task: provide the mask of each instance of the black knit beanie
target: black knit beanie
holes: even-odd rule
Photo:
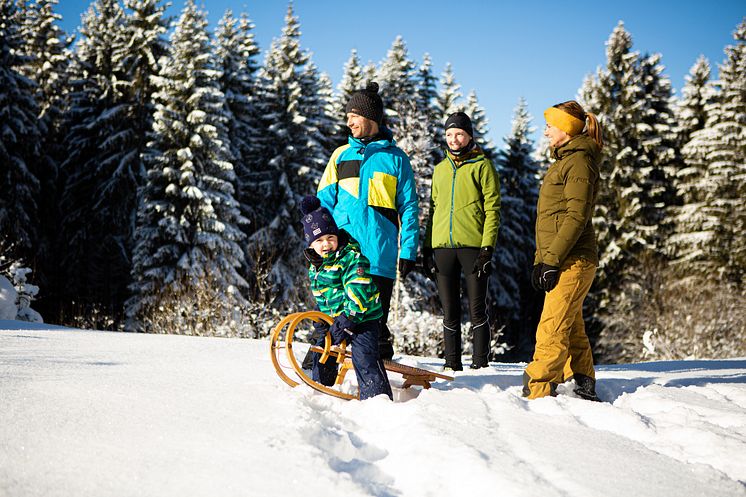
[[[383,105],[381,97],[378,95],[379,85],[375,82],[369,82],[364,90],[355,90],[346,106],[346,113],[353,113],[374,121],[381,126],[383,116]]]
[[[337,235],[339,231],[331,213],[326,208],[321,206],[320,200],[315,196],[310,195],[303,198],[300,206],[303,216],[302,221],[304,229],[304,237],[307,244],[309,245],[321,236],[330,234]]]
[[[446,131],[451,128],[456,128],[461,129],[467,132],[469,136],[474,137],[473,130],[471,121],[468,115],[463,112],[456,112],[451,114],[446,121],[445,126]]]

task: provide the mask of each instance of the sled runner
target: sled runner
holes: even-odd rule
[[[293,388],[300,384],[285,373],[286,367],[281,364],[282,349],[284,349],[290,367],[302,382],[316,390],[329,395],[347,400],[356,399],[357,395],[348,394],[314,381],[303,368],[294,354],[293,341],[297,327],[303,320],[310,320],[316,322],[322,321],[330,324],[334,321],[327,315],[318,311],[309,311],[291,314],[282,319],[274,329],[271,335],[270,346],[272,363],[281,379]],[[432,382],[439,378],[450,381],[453,377],[423,369],[385,360],[383,365],[387,371],[401,374],[404,379],[403,389],[417,385],[426,389],[430,388]],[[310,349],[321,354],[320,362],[325,363],[331,359],[340,364],[335,384],[341,386],[348,371],[353,369],[350,352],[346,348],[345,341],[337,346],[332,346],[330,333],[327,332],[323,347],[312,345]]]

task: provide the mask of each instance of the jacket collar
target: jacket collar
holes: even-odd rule
[[[453,155],[450,151],[446,149],[446,155],[454,165],[459,166],[468,162],[473,162],[484,158],[484,153],[478,145],[475,145],[474,148],[467,153],[462,155],[457,156]]]
[[[586,152],[597,161],[601,155],[597,144],[591,137],[586,134],[581,134],[571,138],[569,141],[564,144],[552,149],[552,156],[555,160],[559,160],[579,151],[584,151]]]
[[[374,146],[382,148],[390,147],[395,145],[392,132],[387,127],[381,126],[379,129],[379,133],[370,139],[362,139],[354,138],[351,134],[348,138],[348,142],[351,148],[360,149],[364,149],[370,146]]]

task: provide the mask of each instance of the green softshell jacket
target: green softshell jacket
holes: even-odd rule
[[[500,187],[498,174],[491,162],[478,147],[462,158],[456,157],[447,151],[445,158],[435,166],[432,178],[431,200],[424,246],[428,248],[489,247],[495,248],[500,220]]]
[[[569,258],[584,258],[598,266],[598,252],[596,238],[591,220],[599,185],[599,167],[601,155],[598,145],[587,135],[581,134],[553,150],[552,154],[555,161],[548,169],[540,189],[537,207],[535,264],[542,263],[558,267]]]
[[[371,277],[369,260],[363,256],[357,243],[351,241],[336,251],[324,257],[321,265],[317,268],[311,263],[309,270],[312,291],[320,310],[330,316],[335,317],[343,313],[355,323],[380,319],[383,315],[379,292]]]

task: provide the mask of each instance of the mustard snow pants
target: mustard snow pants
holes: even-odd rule
[[[536,346],[532,362],[527,365],[524,376],[524,396],[533,399],[555,394],[556,385],[565,381],[576,373],[595,378],[591,348],[586,334],[582,313],[582,305],[595,276],[596,268],[594,264],[584,259],[569,260],[562,266],[558,284],[554,289],[546,294],[542,313],[536,335]]]

